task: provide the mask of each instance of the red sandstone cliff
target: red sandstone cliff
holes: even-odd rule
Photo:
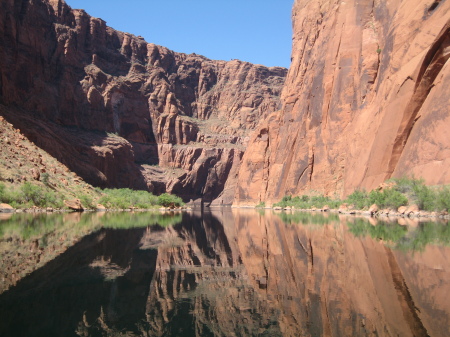
[[[165,191],[177,193],[187,199],[201,197],[210,201],[220,196],[226,202],[231,203],[234,191],[233,183],[250,131],[254,129],[261,118],[280,108],[279,97],[287,70],[283,68],[268,68],[239,61],[212,61],[202,56],[177,53],[160,46],[145,42],[143,38],[112,30],[103,20],[91,17],[82,10],[73,10],[61,0],[7,0],[0,3],[0,104],[8,108],[3,109],[5,117],[37,144],[92,184],[99,186],[140,188],[159,193]],[[234,177],[224,186],[230,174]]]
[[[450,56],[450,2],[437,0],[357,0],[340,1],[328,0],[296,0],[293,10],[293,23],[294,31],[292,61],[283,91],[281,111],[270,116],[252,137],[240,168],[235,204],[255,204],[261,201],[275,202],[287,194],[295,195],[313,190],[330,195],[347,195],[357,188],[372,189],[387,179],[407,175],[422,177],[431,185],[450,183],[450,147],[449,124],[450,70],[448,60]]]
[[[298,194],[313,190],[328,194],[346,195],[357,188],[371,189],[390,177],[409,175],[425,178],[428,184],[450,183],[449,159],[448,114],[449,81],[447,61],[449,57],[450,5],[447,1],[420,0],[368,1],[296,0],[293,10],[294,38],[291,67],[283,90],[281,107],[278,100],[286,69],[265,67],[238,61],[212,61],[201,56],[176,53],[129,34],[115,31],[100,19],[93,18],[81,10],[73,10],[60,0],[30,2],[23,0],[1,2],[0,21],[0,104],[5,105],[4,116],[36,143],[91,183],[100,186],[144,188],[157,193],[168,191],[182,195],[185,199],[201,197],[226,203],[247,204],[276,201],[286,194]],[[242,159],[251,132],[256,126],[248,150]]]

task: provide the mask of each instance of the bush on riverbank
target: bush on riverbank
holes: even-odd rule
[[[402,206],[416,204],[421,210],[430,211],[450,211],[450,186],[429,187],[425,185],[423,179],[417,179],[405,177],[388,181],[385,188],[368,192],[363,190],[356,190],[344,200],[334,199],[321,195],[315,195],[311,196],[305,195],[293,197],[291,196],[286,196],[279,202],[272,205],[275,207],[292,207],[300,209],[322,208],[326,205],[330,208],[338,208],[344,202],[350,205],[354,205],[356,209],[368,209],[371,205],[375,204],[380,208],[391,208],[396,209]]]
[[[50,207],[61,208],[63,205],[63,199],[60,194],[47,187],[33,184],[26,182],[17,188],[11,187],[8,188],[4,183],[0,183],[0,202],[9,204],[15,208],[26,208],[34,206],[43,207]]]
[[[294,197],[290,196],[286,196],[279,202],[272,205],[275,207],[292,207],[300,209],[310,209],[314,207],[317,208],[321,208],[326,205],[331,208],[338,208],[342,202],[338,199],[331,199],[330,197],[321,195],[314,195],[310,196],[306,195],[296,196]]]
[[[179,207],[183,205],[184,204],[181,198],[167,193],[164,193],[159,196],[158,197],[158,204],[165,207]]]
[[[125,188],[123,189],[106,189],[104,190],[96,189],[89,193],[80,190],[77,194],[70,194],[66,195],[61,192],[55,191],[50,187],[42,184],[26,182],[20,185],[6,185],[0,182],[0,203],[5,203],[10,205],[14,208],[30,208],[34,206],[43,208],[50,207],[59,209],[64,208],[64,200],[68,200],[76,198],[80,199],[81,203],[85,209],[95,209],[98,202],[107,208],[124,209],[132,207],[146,209],[162,206],[167,207],[171,206],[178,207],[184,204],[181,198],[165,193],[159,196],[156,196],[146,191],[137,191]]]
[[[112,208],[125,209],[131,207],[141,208],[144,209],[151,208],[158,204],[158,198],[152,194],[146,191],[137,191],[126,188],[121,189],[105,189],[101,191],[104,194],[99,198],[99,203],[103,205],[107,208]]]
[[[155,206],[174,207],[180,207],[184,204],[181,198],[167,193],[164,193],[159,196],[156,196],[149,192],[140,190],[133,190],[126,188],[120,189],[106,189],[101,191],[103,195],[100,198],[98,202],[108,208],[124,209],[132,207],[143,209],[155,208]]]
[[[374,204],[381,208],[392,208],[396,209],[400,207],[408,204],[408,198],[394,187],[381,190],[373,190],[368,193],[364,191],[357,190],[347,197],[348,198],[344,201],[349,204],[353,204],[357,209],[361,209],[368,208]]]

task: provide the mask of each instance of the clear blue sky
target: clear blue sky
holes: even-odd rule
[[[108,25],[115,29],[144,37],[147,42],[158,44],[178,52],[201,54],[211,59],[224,60],[238,59],[268,66],[278,66],[289,67],[292,36],[291,11],[294,0],[161,0],[131,0],[127,1],[109,0],[66,0],[67,4],[73,8],[82,8],[92,16],[100,18],[106,21]]]

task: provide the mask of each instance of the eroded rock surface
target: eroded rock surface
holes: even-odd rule
[[[32,1],[3,1],[0,7],[0,53],[2,60],[0,67],[0,103],[10,108],[5,116],[39,145],[89,182],[98,186],[141,188],[158,193],[175,190],[184,197],[216,199],[223,191],[216,186],[223,186],[229,177],[230,169],[239,163],[251,130],[255,128],[259,120],[280,107],[279,97],[287,70],[283,68],[270,68],[239,61],[213,61],[197,54],[186,55],[149,43],[138,37],[111,29],[103,20],[91,17],[83,10],[72,9],[61,0],[46,0]],[[161,174],[154,176],[145,165],[159,165]],[[234,193],[228,192],[222,200],[231,203]],[[199,184],[210,187],[198,188]],[[202,183],[196,177],[202,176]]]
[[[235,204],[256,204],[263,200],[269,203],[280,200],[285,194],[298,195],[312,190],[331,195],[345,196],[357,188],[370,190],[389,178],[406,175],[424,178],[430,185],[450,183],[450,138],[447,131],[449,123],[450,71],[448,60],[450,56],[450,3],[446,1],[402,0],[388,1],[356,0],[342,1],[320,0],[296,0],[293,10],[293,44],[292,61],[282,95],[282,109],[268,118],[252,137],[240,170]]]

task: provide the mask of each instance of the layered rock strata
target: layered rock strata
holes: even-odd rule
[[[284,195],[297,195],[314,191],[330,195],[345,196],[357,189],[373,189],[387,179],[406,175],[424,178],[430,185],[450,183],[450,138],[447,131],[450,120],[448,101],[450,94],[450,70],[448,60],[450,56],[450,3],[446,1],[420,0],[397,0],[391,1],[355,0],[344,1],[324,0],[296,0],[293,10],[293,42],[292,61],[282,95],[282,109],[268,118],[252,137],[240,169],[235,203],[240,205],[279,201]]]
[[[72,9],[61,0],[15,1],[2,1],[0,8],[0,53],[2,60],[0,67],[0,103],[15,111],[5,116],[40,146],[92,184],[104,187],[127,187],[145,189],[158,193],[174,190],[187,199],[202,197],[212,200],[221,195],[231,170],[240,160],[250,132],[260,119],[279,108],[279,96],[287,70],[283,68],[268,68],[239,61],[213,61],[197,54],[185,55],[147,42],[141,37],[117,31],[107,26],[105,21],[89,16],[85,11]],[[234,193],[229,192],[226,201],[231,202]]]

